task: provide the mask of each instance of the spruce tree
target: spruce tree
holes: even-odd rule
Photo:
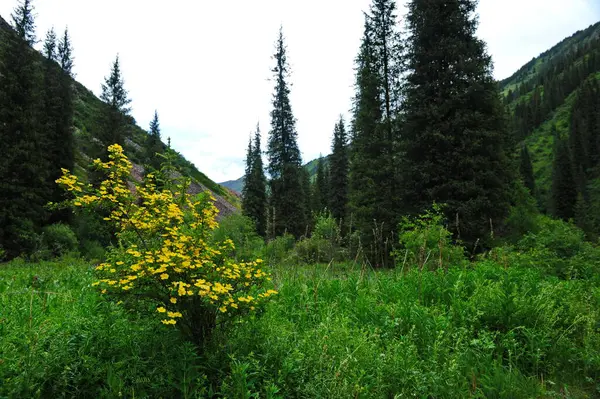
[[[552,195],[552,205],[553,215],[562,219],[567,220],[575,216],[575,207],[577,200],[577,185],[573,171],[573,165],[571,159],[568,145],[566,139],[558,137],[555,143],[551,193]]]
[[[41,84],[38,78],[32,46],[36,42],[33,8],[31,0],[22,0],[18,5],[12,15],[14,32],[7,32],[2,64],[0,62],[0,138],[3,148],[3,152],[0,158],[0,244],[10,258],[33,249],[36,232],[45,221],[47,216],[44,207],[48,200],[46,180],[47,174],[47,163],[44,155],[45,145],[44,132],[39,116],[43,107],[39,88]]]
[[[248,146],[246,151],[245,164],[245,168],[244,179],[245,183],[242,189],[242,214],[251,218],[252,218],[252,214],[251,205],[253,200],[249,194],[249,181],[251,178],[252,170],[252,166],[254,159],[254,155],[252,143],[252,138],[250,135],[248,142]]]
[[[245,184],[243,188],[242,199],[242,210],[244,215],[252,219],[255,225],[256,231],[260,236],[265,237],[267,230],[267,223],[266,206],[267,202],[266,183],[262,158],[260,127],[257,125],[256,131],[254,137],[254,141],[250,138],[247,152],[246,161]]]
[[[510,204],[510,188],[514,173],[505,151],[504,137],[506,133],[504,112],[497,85],[492,76],[492,64],[490,56],[486,54],[484,43],[476,37],[477,20],[474,16],[476,0],[412,0],[408,7],[408,40],[406,96],[404,105],[405,121],[403,132],[403,168],[404,202],[408,210],[418,213],[430,207],[434,201],[446,204],[446,215],[451,220],[454,233],[468,244],[490,237],[492,226],[498,227],[507,214]]]
[[[334,128],[332,147],[332,153],[330,157],[330,206],[331,212],[334,218],[339,221],[345,222],[347,214],[348,192],[348,170],[349,166],[348,151],[348,140],[345,128],[344,120],[341,116],[339,121]]]
[[[44,135],[45,160],[48,172],[44,183],[49,194],[49,199],[53,202],[61,202],[64,198],[63,191],[55,182],[62,174],[61,169],[64,165],[62,159],[62,147],[73,143],[71,142],[63,143],[61,132],[61,127],[63,108],[61,92],[61,79],[62,71],[58,63],[57,44],[57,38],[53,27],[47,34],[43,46],[43,74],[44,78],[43,91],[43,111],[41,115],[42,130]],[[57,222],[68,217],[69,211],[55,212],[50,216],[50,222]]]
[[[269,204],[272,213],[273,233],[278,236],[286,232],[298,238],[305,232],[307,224],[305,206],[302,199],[304,194],[302,187],[301,162],[301,157],[297,142],[297,135],[294,118],[289,98],[290,90],[288,82],[289,74],[286,50],[282,29],[280,29],[274,57],[276,64],[272,71],[274,76],[275,86],[272,103],[273,107],[271,114],[271,128],[268,141],[268,172],[271,177],[270,186],[271,194]]]
[[[401,95],[400,77],[402,69],[402,49],[396,26],[395,5],[393,1],[383,0],[374,0],[369,14],[365,15],[364,35],[356,63],[356,93],[354,101],[352,128],[352,143],[350,155],[350,179],[349,200],[354,226],[359,231],[367,256],[377,265],[387,264],[391,260],[385,242],[391,239],[401,216],[400,211],[398,162],[399,150],[398,145],[400,120],[399,107]],[[385,259],[372,255],[385,253]],[[378,233],[374,236],[373,229],[377,224]]]
[[[363,242],[368,242],[373,225],[373,220],[381,220],[381,196],[376,182],[385,178],[384,171],[383,145],[384,141],[381,136],[382,105],[379,88],[380,84],[372,40],[371,25],[369,19],[365,16],[365,29],[359,54],[356,61],[356,93],[353,108],[352,135],[352,145],[350,155],[349,182],[350,182],[349,199],[355,227],[361,233]]]
[[[315,219],[315,215],[312,210],[316,208],[314,201],[314,188],[311,182],[311,177],[308,169],[304,167],[300,169],[300,177],[302,193],[302,198],[301,203],[303,210],[303,215],[305,222],[305,227],[302,233],[307,238],[312,232],[314,225]]]
[[[525,186],[529,191],[533,196],[535,193],[535,181],[533,172],[533,168],[531,160],[527,146],[523,144],[521,149],[520,160],[520,166],[519,170]]]
[[[55,149],[56,155],[56,171],[59,172],[61,168],[73,170],[75,162],[75,140],[73,132],[73,116],[74,112],[73,97],[73,67],[74,63],[73,50],[68,30],[66,27],[63,35],[58,44],[57,62],[59,63],[62,72],[59,78],[59,94],[61,110],[60,113],[61,117],[57,124],[57,145]],[[65,193],[61,193],[55,192],[55,196],[58,198]]]
[[[102,85],[102,93],[100,98],[105,102],[107,106],[103,111],[102,120],[103,125],[101,135],[101,139],[103,147],[102,152],[103,156],[107,155],[106,149],[109,145],[116,144],[124,145],[125,139],[126,121],[125,116],[129,114],[130,110],[128,106],[132,101],[128,98],[128,93],[124,87],[124,82],[121,73],[119,57],[118,54],[112,66],[110,74]]]
[[[316,174],[313,193],[314,197],[313,202],[313,211],[317,214],[321,213],[327,208],[328,202],[328,190],[326,176],[326,167],[325,162],[321,154],[317,163]]]
[[[158,171],[162,162],[160,155],[164,150],[164,146],[161,140],[161,136],[159,118],[156,110],[154,116],[150,124],[148,135],[146,138],[145,148],[145,152],[147,167],[148,171]]]

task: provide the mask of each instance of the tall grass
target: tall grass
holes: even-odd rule
[[[449,268],[448,272],[409,268],[376,272],[359,265],[348,263],[274,268],[275,283],[281,295],[260,315],[218,331],[211,343],[199,350],[185,343],[175,330],[141,318],[101,299],[90,287],[92,269],[84,263],[71,260],[33,264],[14,262],[0,267],[0,397],[100,397],[355,398],[419,397],[424,398],[515,398],[555,397],[586,398],[600,396],[600,285],[598,279],[562,280],[533,267],[507,266],[491,258],[469,266]]]
[[[239,326],[220,347],[210,351],[212,364],[221,364],[230,356],[246,364],[255,381],[267,381],[279,387],[286,397],[420,397],[453,398],[465,397],[516,398],[541,397],[574,386],[596,395],[600,394],[600,288],[589,281],[562,281],[554,277],[546,278],[537,269],[505,268],[488,260],[474,268],[452,269],[448,272],[371,272],[343,265],[316,266],[293,270],[288,268],[278,270],[280,298],[260,319]]]

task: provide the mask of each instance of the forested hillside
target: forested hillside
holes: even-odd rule
[[[102,110],[106,105],[103,101],[94,95],[92,91],[73,79],[74,101],[74,111],[73,124],[77,150],[76,155],[77,165],[80,172],[85,173],[90,164],[91,148],[93,142],[97,141]],[[224,198],[219,203],[219,207],[226,212],[232,211],[239,206],[239,197],[214,182],[181,155],[176,153],[176,166],[185,175],[194,179],[198,190],[208,189],[218,196]],[[133,162],[138,165],[136,169],[140,172],[143,165],[148,163],[149,157],[144,150],[148,136],[148,132],[137,124],[132,117],[128,116],[126,126],[126,153]],[[2,53],[2,47],[6,42],[6,35],[12,34],[12,27],[0,15],[0,57]],[[166,137],[169,132],[164,132],[162,147],[166,147]],[[36,54],[37,62],[41,62],[43,54]]]
[[[189,190],[194,193],[210,190],[215,197],[222,216],[238,211],[239,199],[236,194],[212,181],[181,155],[165,144],[165,137],[161,137],[158,113],[148,132],[137,125],[130,112],[130,101],[124,86],[118,56],[102,87],[102,99],[98,98],[88,89],[76,81],[72,71],[74,54],[68,29],[58,34],[53,29],[47,32],[43,40],[38,40],[30,3],[25,2],[16,9],[12,26],[0,16],[0,61],[2,85],[0,96],[0,116],[2,120],[2,160],[0,164],[1,189],[0,203],[0,243],[9,258],[22,253],[30,253],[40,248],[43,235],[41,231],[56,223],[67,223],[74,226],[78,236],[93,247],[100,242],[107,243],[107,235],[94,233],[93,223],[80,217],[73,219],[69,212],[53,210],[47,207],[47,203],[63,201],[64,196],[54,181],[61,175],[61,168],[73,170],[77,176],[86,180],[98,179],[101,175],[92,169],[92,160],[106,157],[106,147],[112,143],[121,144],[133,164],[132,178],[138,180],[151,171],[158,171],[166,154],[172,172],[191,178]],[[33,49],[35,43],[42,41],[41,53]]]
[[[542,210],[566,219],[574,217],[578,225],[591,234],[597,234],[599,227],[600,194],[599,187],[600,111],[599,91],[600,67],[600,22],[584,30],[577,32],[526,64],[512,76],[500,82],[506,104],[511,113],[513,130],[516,141],[522,143],[522,170],[527,168],[525,158],[529,158],[532,165],[533,179],[524,176],[525,180],[535,181],[530,186]]]

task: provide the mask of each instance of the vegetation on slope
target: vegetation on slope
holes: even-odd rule
[[[99,134],[99,120],[103,107],[107,106],[88,89],[73,79],[74,95],[74,112],[73,125],[75,129],[77,151],[76,162],[81,173],[87,171],[90,163],[89,155],[92,144]],[[177,153],[176,165],[183,174],[192,178],[200,185],[216,194],[235,206],[239,208],[239,197],[225,188],[214,182],[201,172],[190,162],[184,158],[181,154]],[[138,126],[133,118],[129,117],[127,125],[125,151],[133,162],[143,166],[147,161],[143,149],[148,135],[147,131]],[[0,54],[7,35],[12,34],[11,26],[0,17]],[[42,58],[41,53],[36,56],[39,62]]]

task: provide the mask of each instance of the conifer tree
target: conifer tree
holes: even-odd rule
[[[126,122],[125,116],[129,114],[130,110],[128,106],[131,102],[124,86],[124,81],[121,75],[119,56],[117,56],[112,66],[110,74],[102,85],[102,93],[100,98],[107,104],[103,114],[103,126],[101,135],[101,139],[103,147],[103,155],[106,155],[106,149],[109,145],[116,144],[124,145]]]
[[[535,182],[531,160],[527,146],[524,143],[521,150],[520,161],[520,166],[519,170],[525,186],[529,191],[533,196],[535,193]]]
[[[57,61],[62,71],[59,78],[59,94],[61,110],[60,113],[61,117],[57,124],[57,134],[56,159],[57,173],[60,173],[61,167],[73,171],[75,160],[75,142],[73,132],[73,116],[74,112],[73,97],[73,67],[74,63],[73,50],[68,30],[66,27],[64,33],[58,44]],[[57,200],[64,194],[56,194]]]
[[[305,204],[303,202],[303,195],[301,169],[301,157],[297,142],[297,135],[294,118],[289,98],[290,90],[288,82],[289,74],[286,50],[282,29],[280,29],[274,57],[276,64],[272,71],[274,76],[275,86],[272,103],[273,107],[271,114],[271,128],[268,141],[268,171],[271,177],[270,186],[271,195],[269,203],[274,234],[279,235],[287,232],[298,238],[305,232],[307,224]]]
[[[260,127],[257,125],[256,131],[254,137],[254,141],[250,137],[246,159],[246,163],[245,182],[242,195],[242,208],[243,214],[254,220],[256,231],[260,236],[265,237],[267,230],[267,223],[266,206],[267,202],[266,183],[262,158]]]
[[[58,63],[57,42],[56,33],[52,27],[47,33],[43,46],[43,53],[44,57],[43,68],[44,83],[43,88],[43,110],[41,114],[42,129],[44,136],[44,155],[47,168],[47,175],[44,183],[49,194],[49,199],[53,202],[61,202],[64,198],[64,191],[54,182],[62,175],[61,167],[72,166],[64,164],[63,155],[65,146],[73,145],[72,140],[63,141],[64,137],[61,130],[64,110],[61,86],[62,71]],[[70,212],[66,211],[54,212],[50,215],[50,222],[67,221]],[[72,126],[68,126],[69,132]]]
[[[48,200],[46,180],[47,173],[43,132],[39,118],[42,106],[39,90],[41,83],[38,79],[32,47],[36,40],[33,7],[31,0],[21,0],[12,15],[14,32],[7,32],[3,60],[0,64],[0,139],[4,150],[0,158],[0,244],[9,258],[31,250],[34,244],[34,235],[46,218],[44,207]]]
[[[305,222],[304,232],[303,230],[302,234],[306,237],[312,232],[314,226],[315,218],[313,211],[316,207],[314,203],[314,188],[311,183],[311,179],[309,171],[305,168],[303,166],[300,170],[300,176],[302,192],[303,196],[301,202],[303,209],[303,215]]]
[[[476,37],[477,20],[474,16],[476,0],[412,0],[408,7],[408,40],[406,96],[404,105],[405,123],[403,130],[403,168],[404,202],[409,211],[420,212],[430,207],[434,201],[447,204],[446,215],[451,220],[454,233],[468,244],[490,236],[492,226],[499,226],[507,214],[510,204],[510,188],[514,173],[505,151],[504,137],[506,133],[504,111],[496,83],[492,76],[492,65],[490,56],[486,54],[484,43]]]
[[[571,159],[568,145],[566,139],[557,138],[554,148],[554,157],[551,192],[552,196],[552,208],[554,216],[562,219],[567,220],[575,216],[574,212],[578,194],[577,187],[573,171],[573,165]]]
[[[156,110],[154,116],[150,124],[148,135],[146,138],[146,143],[145,153],[147,161],[147,165],[148,169],[156,171],[160,169],[160,166],[162,162],[162,158],[156,154],[161,154],[164,150],[164,146],[161,140],[161,136],[159,118]]]
[[[249,195],[249,179],[251,178],[254,155],[252,143],[252,137],[250,136],[248,141],[248,145],[246,153],[245,164],[245,168],[244,179],[245,183],[242,189],[242,212],[245,216],[252,217],[251,207],[252,199]]]
[[[322,212],[327,208],[328,202],[328,192],[326,172],[326,167],[325,162],[321,154],[317,162],[316,175],[314,184],[313,197],[313,211],[318,214]]]
[[[349,176],[350,188],[349,192],[351,209],[355,226],[362,235],[363,241],[367,241],[373,220],[381,220],[380,209],[380,194],[375,182],[386,177],[379,173],[384,170],[382,149],[383,143],[379,126],[382,118],[382,106],[379,88],[380,86],[372,40],[370,20],[365,16],[365,29],[359,54],[356,61],[356,93],[354,101],[352,128],[352,145],[350,155],[350,163]]]
[[[402,48],[396,25],[395,2],[387,0],[374,0],[370,10],[370,14],[366,14],[363,40],[356,62],[356,95],[354,101],[352,128],[352,145],[350,155],[350,178],[349,201],[355,227],[359,231],[368,257],[375,259],[369,254],[382,253],[383,249],[374,247],[391,238],[400,218],[398,159],[399,119],[399,109],[401,94]],[[376,223],[380,231],[375,238],[372,231]],[[386,255],[385,263],[391,259]]]
[[[339,122],[335,125],[332,146],[332,153],[330,157],[330,207],[333,217],[340,221],[345,222],[347,213],[348,193],[348,169],[349,165],[348,154],[348,140],[345,128],[344,120],[341,116]]]

